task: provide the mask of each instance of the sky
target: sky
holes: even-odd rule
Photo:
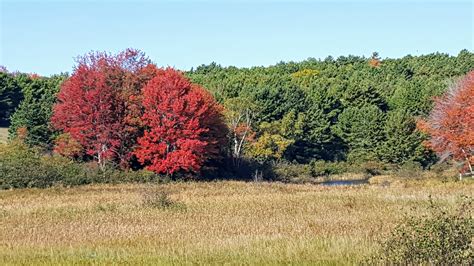
[[[239,1],[113,1],[109,0],[101,1],[44,1],[0,0],[0,64],[9,70],[46,75],[72,71],[77,57],[93,50],[117,53],[127,48],[134,48],[144,51],[158,66],[169,66],[184,70],[204,64],[216,62],[224,66],[231,65],[241,67],[273,65],[281,61],[300,61],[310,57],[323,59],[328,56],[352,55],[369,56],[376,50],[382,58],[440,52],[455,55],[462,49],[474,50],[474,1],[426,1],[420,0],[382,1],[337,1],[273,1],[269,0]]]

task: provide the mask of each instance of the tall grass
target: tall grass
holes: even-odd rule
[[[429,206],[429,194],[437,203],[449,208],[454,208],[460,195],[473,196],[473,183],[434,183],[429,186],[417,183],[388,187],[372,185],[353,187],[326,187],[309,185],[266,183],[222,182],[159,184],[158,205],[169,202],[180,204],[186,208],[149,207],[150,197],[143,191],[151,191],[147,184],[94,185],[69,188],[28,189],[0,191],[0,264],[86,264],[93,263],[174,264],[291,264],[356,264],[378,249],[381,238],[393,229],[406,213],[414,212],[413,206]],[[419,207],[413,215],[423,215]]]
[[[8,128],[4,127],[0,127],[0,143],[6,143],[8,139]]]

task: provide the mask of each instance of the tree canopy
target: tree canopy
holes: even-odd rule
[[[19,127],[27,130],[26,143],[50,149],[55,145],[56,151],[68,156],[109,160],[127,168],[138,161],[158,172],[170,173],[175,171],[171,164],[180,165],[180,170],[197,171],[203,162],[226,156],[238,167],[244,158],[263,162],[285,162],[308,163],[315,160],[360,162],[371,160],[400,165],[410,161],[427,167],[436,160],[431,149],[443,158],[443,153],[433,141],[443,138],[431,128],[440,123],[452,122],[453,130],[461,130],[467,140],[473,130],[464,132],[459,128],[469,122],[472,94],[468,90],[472,73],[456,84],[456,82],[474,68],[474,53],[464,50],[455,56],[441,53],[390,59],[375,53],[369,58],[349,55],[322,59],[310,58],[300,62],[281,62],[272,66],[247,68],[223,67],[216,63],[201,66],[184,73],[157,68],[141,51],[130,49],[116,55],[105,53],[92,53],[80,58],[71,76],[64,74],[46,77],[1,71],[0,76],[0,124],[9,125],[11,137]],[[422,128],[432,135],[428,146],[423,144],[429,136],[417,130],[416,121],[431,121]],[[186,164],[172,158],[171,150],[191,158]],[[456,139],[454,143],[467,153],[472,152],[464,140]],[[158,166],[156,159],[169,160],[169,164]],[[458,160],[460,155],[453,149],[448,153]],[[164,152],[159,142],[172,149]],[[182,121],[175,125],[168,124],[174,119]],[[461,101],[464,107],[453,110]],[[449,117],[440,115],[450,110]],[[156,111],[163,117],[156,117]]]

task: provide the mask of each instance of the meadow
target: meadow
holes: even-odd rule
[[[461,182],[434,180],[429,181],[400,180],[393,182],[356,186],[326,187],[321,185],[226,181],[212,182],[190,182],[162,184],[147,184],[89,185],[70,188],[56,187],[45,189],[20,189],[0,191],[0,264],[38,264],[42,265],[59,264],[214,264],[314,264],[335,265],[360,263],[379,248],[379,244],[405,215],[421,215],[426,212],[431,194],[435,202],[448,208],[455,208],[461,196],[474,196],[472,179]]]

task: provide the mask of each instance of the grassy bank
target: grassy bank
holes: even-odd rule
[[[357,263],[378,247],[377,241],[383,238],[406,213],[421,215],[430,195],[439,203],[454,207],[460,195],[474,196],[472,182],[397,183],[390,186],[368,185],[356,187],[326,187],[322,186],[270,183],[217,182],[216,183],[175,183],[153,187],[149,185],[98,185],[69,188],[27,189],[0,191],[0,264],[16,264],[127,263],[153,264],[160,263],[188,263],[221,264],[225,262],[256,264],[318,263],[325,264]]]

